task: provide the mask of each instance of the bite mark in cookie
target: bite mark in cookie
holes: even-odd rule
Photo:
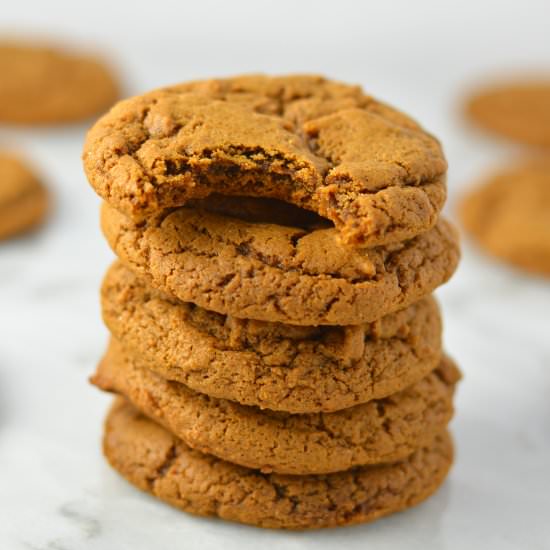
[[[426,231],[435,224],[446,195],[445,181],[446,163],[439,142],[408,117],[364,94],[360,88],[312,76],[268,77],[250,76],[183,84],[155,91],[119,103],[90,130],[84,149],[84,165],[90,184],[109,203],[137,221],[166,208],[182,206],[192,199],[203,198],[213,193],[274,198],[314,211],[333,222],[343,243],[354,246],[373,246],[407,239]]]

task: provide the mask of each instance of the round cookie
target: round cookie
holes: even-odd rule
[[[432,297],[425,298],[405,309],[368,324],[348,326],[303,327],[242,319],[221,315],[172,298],[150,287],[120,262],[115,262],[107,273],[102,286],[102,310],[105,323],[124,348],[140,366],[149,368],[164,378],[180,382],[201,393],[274,410],[298,413],[339,410],[377,398],[386,397],[418,381],[437,366],[441,357],[441,321],[438,306]]]
[[[469,233],[486,252],[508,263],[530,272],[550,277],[550,158],[543,157],[529,160],[495,174],[484,183],[473,189],[463,200],[460,211],[462,222]]]
[[[436,434],[445,429],[453,414],[452,402],[454,387],[460,376],[459,371],[448,358],[443,359],[439,367],[419,382],[397,394],[337,412],[295,415],[259,409],[198,393],[179,383],[167,381],[147,369],[140,368],[128,357],[123,354],[117,341],[112,341],[92,380],[99,388],[120,394],[146,415],[158,422],[193,448],[240,465],[264,471],[298,475],[321,474],[342,471],[358,466],[394,462],[404,459],[417,449],[430,443]]]
[[[48,209],[49,201],[47,190],[31,170],[20,160],[10,154],[0,153],[0,241],[31,230],[43,222]]]
[[[468,101],[467,108],[467,113],[472,120],[483,128],[512,140],[530,145],[550,147],[550,79],[536,81],[531,80],[503,83],[481,90]]]
[[[192,514],[219,517],[224,519],[267,528],[308,529],[349,525],[368,522],[418,504],[435,492],[445,479],[453,460],[452,441],[446,431],[441,434],[427,447],[419,450],[405,460],[396,464],[362,467],[346,472],[317,476],[290,476],[262,473],[235,465],[191,449],[176,437],[139,413],[122,399],[117,399],[107,418],[103,445],[104,453],[111,466],[135,486],[174,506]]]
[[[187,302],[191,302],[212,311],[237,317],[299,325],[350,325],[374,321],[387,314],[406,307],[426,295],[448,280],[457,266],[459,255],[457,234],[447,222],[440,220],[433,229],[408,241],[369,249],[348,248],[339,244],[335,228],[307,230],[300,228],[253,222],[212,213],[198,208],[182,208],[136,223],[105,203],[102,209],[102,227],[105,237],[116,254],[152,286]]]
[[[360,88],[330,81],[318,76],[303,75],[282,77],[249,76],[189,83],[158,90],[120,102],[89,131],[83,154],[85,170],[92,187],[111,205],[138,221],[165,208],[182,206],[191,199],[203,198],[213,193],[275,198],[313,211],[334,222],[343,242],[348,245],[369,247],[407,239],[426,231],[435,224],[446,197],[445,174],[447,166],[439,142],[408,117],[364,94]]]
[[[118,97],[119,91],[111,73],[101,62],[92,57],[63,51],[58,49],[29,44],[0,42],[0,122],[16,124],[54,124],[82,120],[108,108]]]

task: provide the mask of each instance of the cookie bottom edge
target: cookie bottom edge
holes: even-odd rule
[[[236,465],[191,449],[175,436],[140,413],[122,398],[116,398],[106,418],[103,451],[110,465],[131,484],[173,506],[193,515],[212,517],[265,528],[303,530],[367,523],[414,506],[425,500],[441,486],[453,462],[453,445],[449,433],[445,431],[438,435],[431,446],[418,450],[406,460],[393,464],[361,467],[333,474],[301,476],[266,474]]]

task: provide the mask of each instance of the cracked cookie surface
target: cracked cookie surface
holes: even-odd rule
[[[201,516],[214,516],[233,521],[269,528],[306,529],[340,526],[369,522],[384,516],[416,505],[434,493],[444,480],[452,463],[453,451],[450,435],[443,431],[430,445],[417,451],[407,459],[394,464],[356,468],[345,472],[325,475],[295,476],[267,474],[241,467],[191,449],[167,431],[142,415],[120,397],[115,403],[106,420],[103,448],[107,459],[115,470],[135,486],[184,511]]]
[[[33,172],[19,159],[11,154],[0,152],[0,241],[8,238],[34,229],[44,221],[47,213],[49,202],[49,196],[45,187]]]
[[[170,207],[182,206],[191,199],[203,198],[213,193],[267,197],[279,199],[318,213],[334,223],[343,242],[355,246],[373,246],[410,238],[427,230],[435,224],[446,195],[445,179],[446,163],[439,142],[408,117],[366,95],[357,87],[307,75],[283,77],[249,76],[187,83],[155,91],[120,102],[89,131],[83,154],[85,170],[92,187],[110,204],[136,220]]]
[[[461,205],[461,219],[466,229],[481,247],[490,254],[510,264],[530,272],[550,277],[550,157],[542,157],[528,160],[498,172],[477,187],[474,187],[464,199]]]
[[[404,308],[430,293],[449,279],[457,266],[459,255],[457,234],[450,224],[441,219],[431,230],[408,241],[366,249],[344,247],[338,241],[337,231],[333,228],[311,230],[265,223],[256,223],[195,208],[182,208],[136,223],[105,203],[102,209],[102,230],[111,247],[121,260],[147,280],[150,285],[187,302],[191,302],[212,311],[237,317],[299,325],[350,325],[374,321],[387,314]]]
[[[0,72],[3,76],[0,80],[0,121],[5,123],[20,124],[54,124],[82,120],[108,108],[119,97],[118,87],[110,71],[98,60],[92,57],[73,53],[50,47],[12,42],[0,42]]]
[[[243,319],[218,314],[175,299],[150,287],[120,262],[115,262],[106,274],[102,287],[102,310],[104,321],[125,350],[139,365],[151,369],[164,378],[182,383],[199,392],[249,405],[295,413],[334,411],[395,393],[418,381],[437,366],[441,357],[441,320],[438,306],[432,297],[425,298],[403,310],[368,324],[348,326],[303,327]]]
[[[448,358],[444,358],[437,368],[420,381],[402,391],[385,398],[336,412],[294,415],[249,407],[195,392],[182,384],[165,380],[148,369],[139,368],[121,349],[119,344],[113,340],[92,379],[93,383],[104,390],[118,393],[128,399],[135,407],[183,440],[190,447],[234,463],[266,472],[301,475],[330,473],[365,465],[395,462],[406,458],[419,448],[429,444],[439,432],[445,429],[453,414],[452,400],[455,385],[460,377],[459,371]]]

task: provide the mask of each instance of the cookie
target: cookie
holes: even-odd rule
[[[271,224],[254,223],[193,208],[178,208],[137,224],[113,208],[105,204],[102,210],[102,227],[105,237],[116,254],[152,286],[178,298],[216,312],[242,318],[301,325],[350,325],[374,321],[387,314],[406,307],[426,295],[448,280],[457,266],[459,255],[456,233],[446,221],[439,221],[433,229],[408,241],[369,249],[359,249],[340,246],[336,229],[307,230]]]
[[[216,516],[224,519],[267,528],[305,529],[341,526],[369,522],[384,516],[416,505],[434,493],[445,479],[453,459],[452,441],[446,432],[438,435],[430,445],[417,451],[405,460],[394,464],[362,467],[345,472],[326,475],[295,476],[267,474],[241,467],[194,450],[164,429],[142,415],[122,399],[117,399],[106,420],[103,445],[104,453],[111,466],[132,484],[166,502],[187,512],[202,516]]]
[[[467,112],[470,118],[480,126],[494,133],[518,142],[536,146],[550,147],[550,79],[537,81],[531,80],[504,83],[483,89],[470,99],[467,105]]]
[[[92,57],[43,46],[21,43],[1,42],[0,50],[0,122],[15,124],[54,124],[82,120],[107,109],[117,98],[119,94],[118,86],[109,70],[98,60]]]
[[[179,383],[167,381],[151,371],[139,367],[124,353],[116,341],[112,341],[92,380],[101,389],[118,393],[128,399],[135,407],[179,437],[190,447],[240,465],[264,471],[298,475],[330,473],[364,465],[394,462],[404,459],[417,449],[430,443],[436,434],[444,430],[452,416],[454,387],[460,376],[457,368],[446,357],[437,369],[419,382],[397,394],[337,412],[293,415],[250,407],[198,393]]]
[[[460,212],[462,221],[466,229],[479,245],[488,253],[510,264],[530,272],[550,277],[550,158],[543,157],[528,160],[498,172],[481,185],[472,189],[462,202]]]
[[[441,320],[439,310],[433,297],[425,298],[403,310],[368,324],[348,326],[305,327],[239,319],[211,312],[189,303],[179,301],[149,287],[120,262],[116,262],[107,273],[102,286],[102,315],[109,329],[138,364],[154,371],[164,378],[180,382],[199,392],[249,405],[295,413],[334,411],[395,393],[418,381],[437,366],[441,357]]]
[[[435,224],[446,195],[445,181],[446,163],[439,142],[408,117],[364,94],[360,88],[308,75],[283,77],[249,76],[189,83],[158,90],[120,102],[92,128],[87,137],[83,155],[85,170],[91,185],[111,205],[138,221],[162,209],[182,206],[191,199],[203,198],[213,193],[274,198],[314,211],[333,222],[344,244],[369,247],[408,239],[427,230]]]
[[[0,240],[8,238],[34,229],[43,222],[47,213],[49,201],[47,190],[33,172],[20,160],[10,154],[0,153]]]

